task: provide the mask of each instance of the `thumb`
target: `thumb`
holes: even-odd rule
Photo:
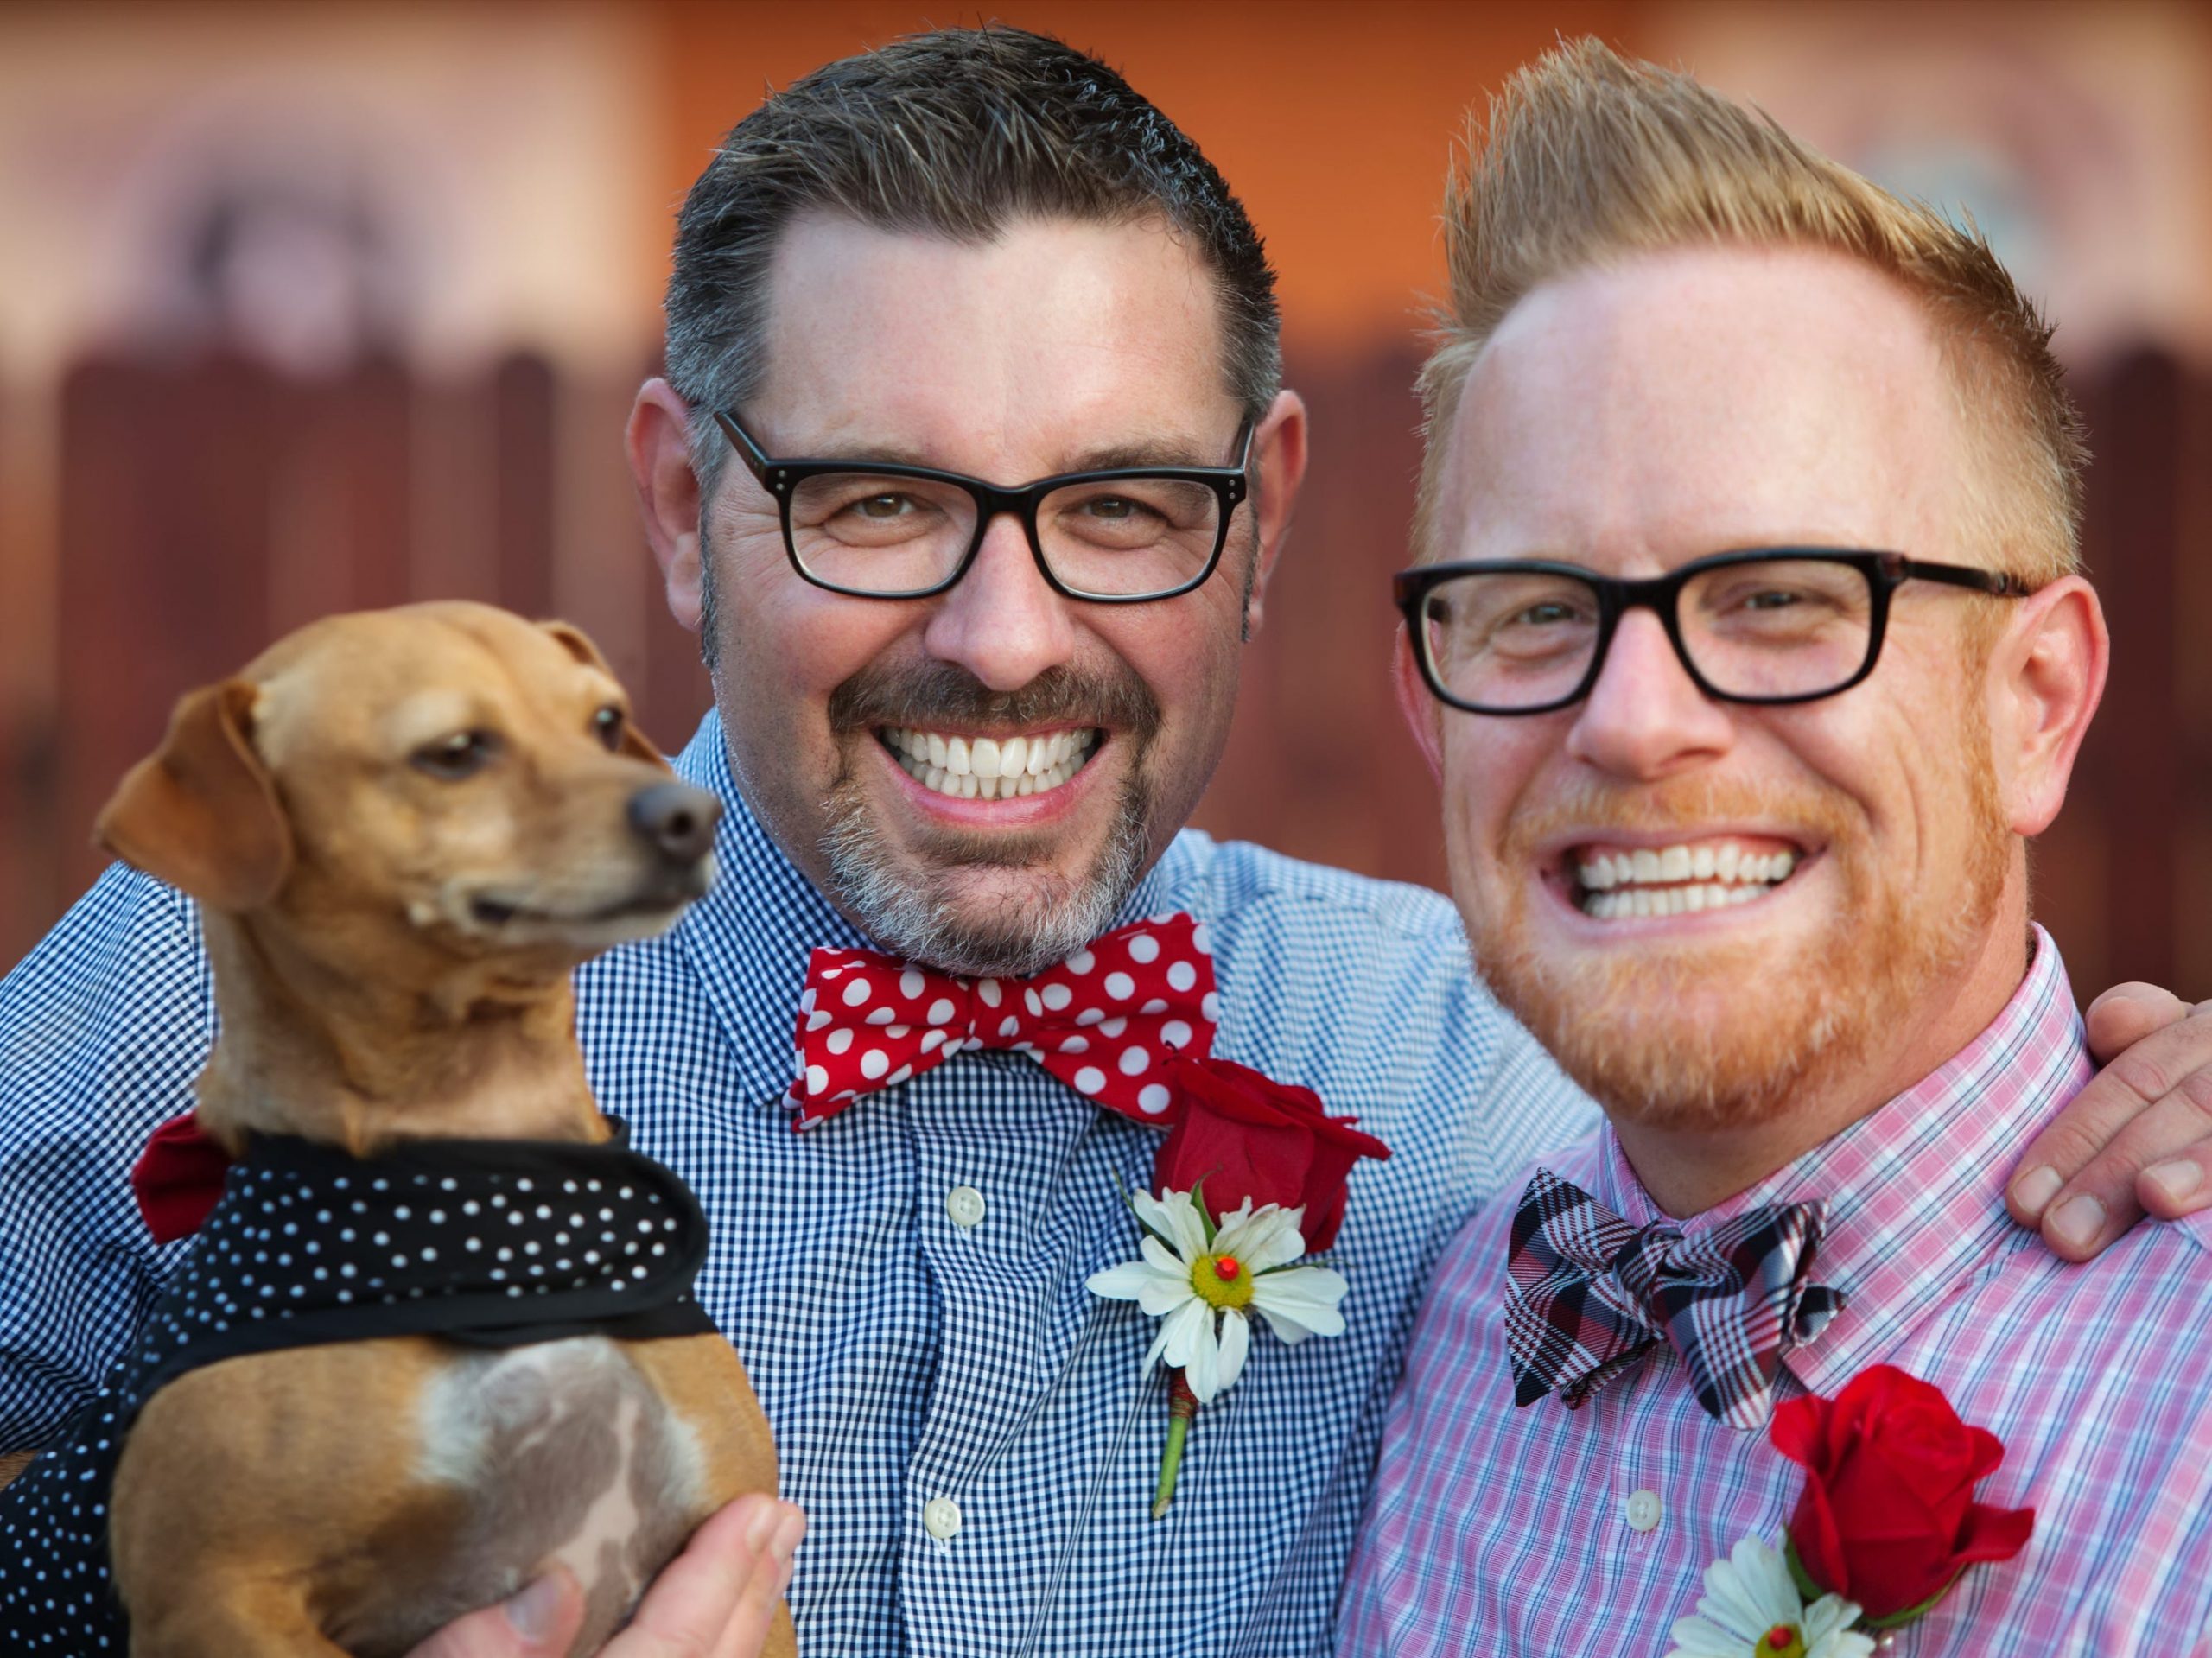
[[[563,1658],[582,1623],[587,1610],[585,1598],[575,1577],[563,1566],[557,1566],[506,1601],[470,1614],[448,1626],[413,1649],[407,1658]]]

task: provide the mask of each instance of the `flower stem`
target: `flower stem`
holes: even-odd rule
[[[1170,1426],[1151,1516],[1156,1521],[1164,1517],[1171,1503],[1190,1423],[1198,1412],[1198,1401],[1186,1382],[1184,1371],[1180,1367],[1170,1369]]]

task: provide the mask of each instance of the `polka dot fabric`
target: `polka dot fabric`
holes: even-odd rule
[[[714,1328],[690,1293],[707,1250],[707,1226],[688,1189],[671,1171],[629,1149],[619,1140],[597,1147],[487,1141],[423,1142],[368,1160],[295,1139],[257,1140],[231,1173],[191,1255],[150,1314],[137,1343],[57,1445],[0,1493],[0,1655],[124,1653],[128,1625],[109,1581],[106,1504],[126,1433],[147,1400],[177,1375],[220,1359],[289,1347],[408,1334],[437,1334],[473,1345],[510,1346],[593,1332],[632,1339],[702,1333]]]
[[[897,1086],[970,1048],[1007,1049],[1024,1053],[1079,1093],[1134,1120],[1168,1127],[1179,1114],[1180,1098],[1167,1077],[1171,1055],[1203,1058],[1211,1050],[1220,1011],[1206,927],[1189,914],[1174,912],[1109,931],[1057,967],[1025,980],[948,977],[867,950],[814,949],[797,1017],[794,1078],[785,1097],[803,1130],[838,1114],[860,1095]]]

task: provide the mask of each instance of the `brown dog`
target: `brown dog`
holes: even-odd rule
[[[99,823],[111,849],[200,900],[221,1031],[197,1088],[200,1125],[236,1157],[254,1136],[296,1136],[362,1158],[444,1140],[607,1141],[575,1039],[570,970],[601,949],[661,931],[706,885],[718,802],[678,781],[630,721],[621,689],[582,633],[456,602],[333,618],[290,635],[234,677],[184,699],[162,749],[128,775]],[[132,1426],[115,1471],[109,1545],[138,1658],[400,1654],[457,1615],[508,1596],[557,1561],[576,1572],[593,1608],[575,1652],[596,1651],[703,1516],[741,1493],[777,1488],[771,1432],[734,1350],[712,1333],[629,1341],[590,1334],[485,1348],[418,1334],[256,1353],[193,1369],[156,1391]],[[779,1607],[768,1651],[796,1653],[788,1613]]]

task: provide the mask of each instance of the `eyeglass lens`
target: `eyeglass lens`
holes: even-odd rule
[[[1676,607],[1681,645],[1699,675],[1718,693],[1751,698],[1811,696],[1841,688],[1864,667],[1871,645],[1874,590],[1864,571],[1848,565],[1787,556],[1715,567],[1693,576],[1681,590]],[[1540,707],[1573,696],[1589,673],[1601,630],[1598,589],[1579,578],[1550,574],[1484,571],[1452,577],[1431,588],[1423,603],[1423,646],[1439,683],[1454,700],[1503,711]]]
[[[950,577],[976,540],[979,505],[967,489],[938,480],[837,471],[805,477],[792,492],[788,521],[791,553],[810,576],[831,586],[856,593],[893,594],[930,589]],[[1045,494],[1035,511],[1037,546],[1057,581],[1078,592],[1121,596],[1171,591],[1197,581],[1216,553],[1221,539],[1221,500],[1211,486],[1186,480],[1135,477],[1071,483]]]

